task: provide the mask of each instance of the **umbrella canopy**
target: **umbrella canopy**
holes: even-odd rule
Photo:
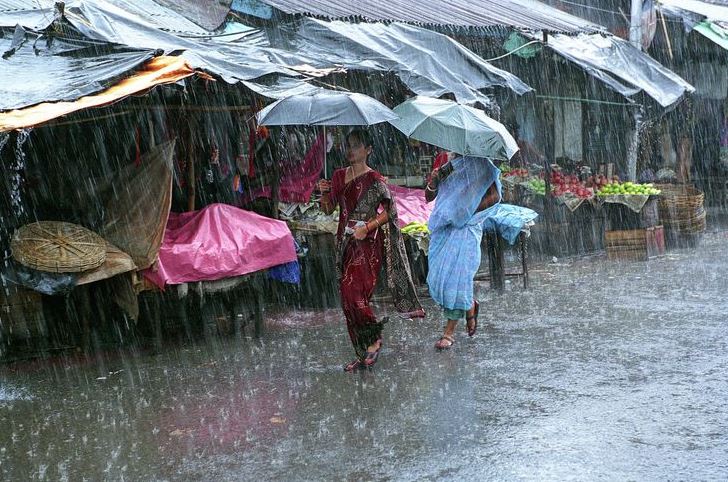
[[[374,99],[365,95],[356,93],[332,91],[321,89],[315,93],[295,95],[276,101],[260,111],[257,115],[258,123],[262,125],[319,125],[324,126],[369,125],[397,119],[397,115],[385,105]]]
[[[408,100],[393,109],[400,118],[388,121],[395,127],[409,137],[464,155],[493,158],[510,159],[518,149],[516,141],[502,124],[490,118],[481,110],[450,101],[420,96]]]

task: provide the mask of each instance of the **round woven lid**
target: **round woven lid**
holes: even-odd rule
[[[14,234],[11,241],[12,256],[20,263],[31,268],[44,271],[58,273],[81,272],[99,267],[104,263],[106,255],[106,244],[103,238],[91,231],[83,227],[72,223],[53,221],[41,221],[26,225],[18,229]]]

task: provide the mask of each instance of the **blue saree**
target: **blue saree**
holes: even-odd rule
[[[499,197],[501,193],[500,172],[488,159],[472,157],[460,157],[452,161],[454,169],[451,175],[441,182],[433,211],[428,224],[431,233],[428,257],[429,270],[427,280],[431,297],[446,310],[469,310],[473,304],[473,278],[480,265],[483,228],[486,219],[498,210],[500,202],[480,212],[475,212],[490,185],[495,182]]]

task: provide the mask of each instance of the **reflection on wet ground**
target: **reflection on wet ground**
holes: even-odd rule
[[[613,263],[602,257],[560,261],[534,267],[530,292],[512,283],[505,294],[497,295],[480,286],[481,331],[469,340],[461,328],[454,348],[439,354],[432,346],[441,328],[439,313],[432,305],[427,320],[392,322],[387,329],[383,354],[375,370],[346,375],[340,366],[352,356],[339,311],[270,313],[264,336],[259,340],[243,337],[170,347],[158,356],[135,354],[85,362],[68,360],[16,365],[0,369],[0,474],[3,480],[233,480],[264,479],[301,480],[595,480],[728,479],[728,338],[726,286],[728,235],[719,232],[708,237],[698,251],[676,251],[648,262]]]

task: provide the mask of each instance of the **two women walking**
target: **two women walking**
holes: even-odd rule
[[[383,344],[383,327],[386,319],[378,319],[369,304],[383,265],[387,284],[397,309],[411,318],[422,318],[425,314],[417,297],[401,234],[398,226],[396,205],[382,175],[367,165],[372,149],[371,139],[365,130],[355,129],[346,138],[346,155],[349,166],[334,172],[331,180],[319,180],[318,187],[322,194],[321,207],[324,212],[332,213],[338,205],[340,211],[336,242],[336,264],[343,310],[356,358],[343,368],[347,371],[371,367],[376,363]],[[427,201],[437,200],[429,222],[430,236],[428,284],[431,296],[443,309],[447,321],[443,335],[435,345],[440,349],[450,348],[455,342],[454,333],[458,321],[465,318],[468,336],[476,334],[479,306],[474,297],[474,276],[480,264],[483,223],[501,199],[500,171],[485,158],[460,157],[451,161],[451,174],[444,176],[440,167],[435,169],[426,189]]]

